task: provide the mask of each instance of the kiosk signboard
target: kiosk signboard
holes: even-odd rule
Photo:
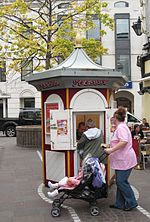
[[[50,117],[51,115],[50,121],[50,125],[51,143],[51,149],[54,150],[68,150],[72,149],[72,138],[71,121],[71,111],[69,110],[50,110]]]

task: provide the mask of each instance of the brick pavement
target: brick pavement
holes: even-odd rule
[[[61,212],[61,216],[57,218],[53,218],[50,211],[51,209],[51,204],[43,200],[38,194],[37,190],[39,186],[42,182],[42,172],[41,161],[37,154],[36,149],[21,148],[16,146],[16,138],[7,138],[0,135],[0,222],[54,222],[52,221],[59,222],[74,222],[72,217],[67,208],[63,208]],[[106,199],[102,199],[98,201],[98,205],[100,208],[100,215],[96,217],[91,216],[89,211],[89,207],[87,203],[83,201],[77,200],[67,200],[64,205],[72,207],[75,211],[79,218],[81,222],[95,221],[110,222],[124,222],[129,221],[133,222],[138,220],[140,222],[145,222],[150,221],[150,219],[142,214],[139,210],[134,210],[130,212],[125,212],[121,210],[109,209],[109,204],[113,203],[115,192],[115,185],[113,185],[109,192],[109,197]],[[150,173],[150,168],[144,171],[142,170],[134,170],[131,179],[131,183],[137,188],[140,193],[140,197],[138,201],[140,206],[150,212],[150,199],[149,195]],[[42,190],[43,196],[45,195],[47,199],[47,190],[49,189],[44,187]]]

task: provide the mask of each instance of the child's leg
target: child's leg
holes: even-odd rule
[[[51,189],[57,189],[59,187],[58,183],[51,183],[49,180],[48,182],[48,187]]]
[[[49,181],[48,180],[48,185],[50,189],[56,189],[67,184],[68,178],[69,177],[65,177],[62,179],[57,183],[52,183]]]
[[[68,177],[65,177],[58,182],[59,187],[66,185],[68,180]]]
[[[58,195],[58,190],[56,189],[52,192],[47,192],[49,198],[53,198]]]

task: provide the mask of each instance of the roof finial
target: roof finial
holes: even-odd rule
[[[75,47],[78,48],[82,48],[81,39],[81,35],[80,31],[77,31],[76,37],[75,40]]]

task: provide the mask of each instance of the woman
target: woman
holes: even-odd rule
[[[137,207],[137,203],[132,189],[128,181],[128,179],[130,175],[132,170],[137,164],[137,159],[134,151],[132,147],[132,138],[131,133],[128,127],[124,121],[125,121],[126,111],[123,107],[120,107],[114,114],[115,126],[116,124],[116,129],[110,143],[110,147],[105,149],[105,153],[110,154],[110,159],[111,169],[115,169],[116,181],[117,188],[116,199],[115,204],[109,206],[112,208],[122,209],[126,211],[129,211]]]
[[[135,124],[134,126],[134,130],[132,132],[131,130],[132,138],[137,139],[139,140],[144,138],[144,135],[142,130],[141,129],[140,125],[139,124]]]
[[[147,129],[148,131],[149,127],[149,123],[148,123],[146,118],[143,118],[142,123],[142,129],[145,130]]]

